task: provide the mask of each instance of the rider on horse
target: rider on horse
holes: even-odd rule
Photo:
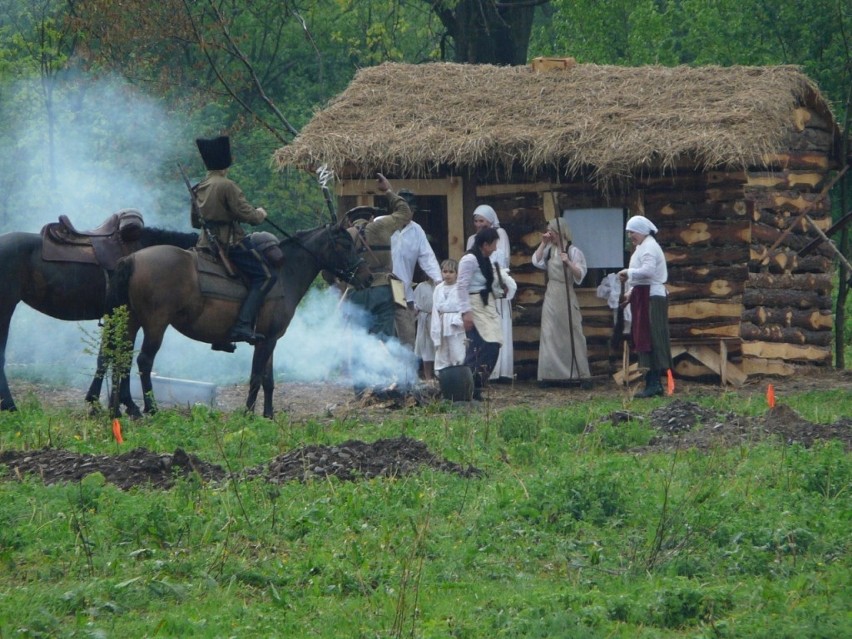
[[[247,200],[239,186],[227,177],[227,172],[232,163],[229,139],[226,135],[211,139],[197,139],[196,143],[207,170],[206,178],[195,187],[197,210],[193,208],[191,224],[195,228],[207,227],[222,251],[227,251],[227,257],[249,281],[249,291],[243,302],[236,321],[228,333],[228,340],[235,342],[243,341],[253,345],[265,337],[254,331],[255,320],[267,294],[278,280],[260,254],[247,239],[241,223],[258,225],[266,219],[267,213],[262,207],[254,208]],[[206,233],[201,233],[197,247],[211,249],[211,242]],[[213,344],[213,349],[231,352],[236,348],[232,343]]]

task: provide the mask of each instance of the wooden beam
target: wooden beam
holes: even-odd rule
[[[802,209],[800,213],[800,217],[804,217],[815,205],[826,197],[831,189],[841,178],[845,173],[848,167],[848,164],[840,171],[833,178],[822,190],[817,198],[807,203]],[[787,229],[775,242],[769,249],[769,253],[776,249],[786,237],[795,227],[798,219],[790,224]]]
[[[848,223],[852,222],[852,209],[850,209],[844,216],[825,231],[825,235],[829,236],[846,226]],[[819,237],[809,243],[809,244],[799,251],[799,256],[805,256],[823,242],[823,238]]]
[[[688,319],[695,320],[711,318],[740,317],[743,309],[743,305],[739,303],[732,303],[708,301],[697,300],[692,302],[674,303],[669,304],[669,319]]]
[[[496,184],[482,185],[478,185],[476,189],[476,196],[479,198],[486,198],[495,196],[516,194],[523,193],[542,193],[553,190],[554,184],[550,182],[536,182],[534,183]]]
[[[742,367],[744,372],[748,375],[768,375],[791,376],[797,373],[798,366],[782,360],[761,358],[749,357],[744,357],[742,361]]]
[[[790,361],[830,362],[832,357],[831,347],[803,346],[785,343],[774,343],[762,341],[743,341],[742,345],[743,351],[743,357],[752,357]]]
[[[721,383],[724,385],[728,382],[736,386],[740,386],[745,383],[747,376],[739,367],[732,363],[728,362],[728,349],[724,340],[720,340],[717,344],[685,344],[681,345],[684,354],[688,355],[707,367],[711,372],[720,376]]]

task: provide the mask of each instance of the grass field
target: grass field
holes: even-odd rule
[[[484,471],[475,479],[428,469],[415,474],[351,481],[320,479],[276,485],[259,479],[208,483],[190,474],[168,491],[141,487],[122,492],[94,472],[78,482],[47,485],[38,477],[7,476],[0,486],[0,637],[168,637],[667,638],[834,639],[852,636],[850,546],[852,459],[841,441],[821,441],[809,448],[771,440],[703,450],[636,451],[655,437],[645,414],[671,400],[633,401],[630,420],[613,424],[606,416],[625,407],[618,397],[534,411],[519,407],[493,412],[436,406],[398,411],[379,421],[320,419],[270,421],[196,407],[190,411],[163,411],[140,426],[126,427],[127,443],[118,446],[106,420],[29,404],[16,414],[0,414],[0,452],[55,447],[83,453],[116,454],[137,446],[164,453],[181,448],[232,471],[256,465],[301,446],[406,436],[425,442],[436,456]],[[807,420],[825,424],[852,415],[852,394],[837,390],[785,396],[784,403]],[[742,409],[734,395],[700,403],[721,412]]]

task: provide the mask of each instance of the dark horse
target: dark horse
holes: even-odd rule
[[[101,319],[106,310],[107,272],[96,264],[44,260],[42,256],[42,236],[37,233],[12,232],[0,235],[0,273],[2,280],[0,287],[0,410],[17,410],[5,374],[5,356],[11,320],[17,304],[22,301],[37,311],[61,320],[74,321]],[[197,233],[182,233],[143,226],[137,239],[123,248],[129,252],[141,248],[163,244],[185,247],[192,247],[197,241]],[[93,384],[98,394],[93,397],[87,396],[88,400],[97,402],[101,386]]]
[[[144,339],[137,359],[146,414],[156,410],[152,389],[151,373],[155,357],[169,325],[191,339],[212,344],[226,341],[227,332],[236,319],[241,302],[202,296],[193,252],[165,246],[142,250],[120,261],[110,285],[110,307],[127,306],[129,310],[128,341],[133,343],[141,327]],[[275,271],[283,290],[283,297],[270,293],[258,315],[256,329],[266,339],[255,344],[246,407],[253,412],[260,387],[264,390],[263,416],[269,418],[273,416],[272,395],[274,386],[273,371],[273,353],[279,338],[285,333],[299,303],[321,270],[329,271],[358,288],[368,286],[372,278],[368,266],[359,258],[351,235],[337,224],[329,224],[298,233],[279,242],[284,261]],[[128,415],[139,416],[139,410],[130,396],[129,379],[125,370],[118,395],[111,403],[112,414],[117,416],[120,402],[125,405]]]

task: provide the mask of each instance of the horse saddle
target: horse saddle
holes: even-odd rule
[[[62,261],[95,264],[107,270],[114,270],[118,260],[133,251],[127,244],[138,239],[144,226],[144,221],[140,211],[133,209],[122,209],[108,217],[101,225],[92,230],[80,231],[75,228],[68,217],[64,215],[59,215],[59,221],[47,224],[41,230],[43,259],[47,261]]]
[[[229,276],[221,261],[206,249],[189,249],[194,256],[200,289],[202,296],[226,300],[241,301],[246,297],[248,290],[248,285],[242,276]],[[283,286],[280,277],[264,299],[268,300],[284,296]]]

